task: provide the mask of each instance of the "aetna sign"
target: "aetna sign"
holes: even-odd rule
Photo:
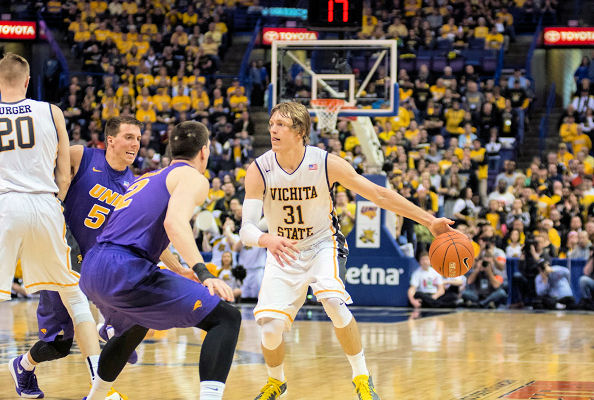
[[[271,45],[274,40],[292,41],[309,40],[318,40],[318,33],[314,31],[310,31],[306,29],[302,28],[263,28],[262,35],[262,43],[266,45]]]
[[[37,32],[36,22],[22,21],[0,21],[0,39],[32,40],[36,39],[36,30]]]

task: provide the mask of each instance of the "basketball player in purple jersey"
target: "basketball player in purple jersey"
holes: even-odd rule
[[[106,150],[85,147],[78,145],[70,147],[70,161],[73,177],[64,202],[64,216],[69,229],[76,242],[71,244],[72,250],[72,264],[75,270],[80,271],[80,261],[77,261],[78,255],[83,256],[95,243],[97,237],[105,225],[105,221],[117,201],[135,179],[129,167],[134,161],[140,146],[141,128],[142,124],[136,119],[131,117],[116,117],[107,121],[105,126]],[[40,291],[40,298],[37,313],[40,340],[23,356],[26,365],[35,366],[42,362],[54,360],[67,356],[73,343],[74,331],[72,321],[57,292],[51,291]],[[35,394],[43,396],[42,391],[20,386],[17,381],[17,388],[27,395]],[[89,356],[96,368],[90,368],[91,380],[98,364],[99,352]],[[120,400],[120,394],[114,391],[107,398],[111,400]],[[76,243],[80,251],[75,254]]]
[[[114,381],[123,369],[128,358],[150,329],[164,330],[176,327],[197,327],[207,332],[202,347],[199,364],[201,400],[221,400],[225,384],[231,365],[241,322],[240,311],[219,299],[216,294],[229,301],[233,300],[231,288],[208,272],[196,245],[189,222],[195,207],[202,204],[208,194],[209,184],[204,175],[209,155],[209,132],[202,123],[187,121],[176,125],[170,136],[170,146],[173,160],[170,166],[141,176],[128,189],[116,206],[104,230],[83,260],[82,267],[81,289],[95,303],[115,332],[102,351],[97,375],[87,400],[102,400]],[[194,271],[202,284],[156,266],[160,255],[168,246],[170,241]]]

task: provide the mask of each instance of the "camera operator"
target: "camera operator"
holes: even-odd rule
[[[526,305],[530,305],[536,294],[534,284],[534,280],[539,272],[537,264],[540,259],[551,259],[548,255],[543,253],[540,242],[536,240],[533,236],[527,234],[523,249],[523,253],[520,258],[518,269],[514,274],[512,280],[512,299],[517,302],[512,304],[512,308],[522,308]]]
[[[495,308],[507,300],[507,294],[503,286],[503,276],[495,274],[495,260],[492,251],[483,251],[475,262],[475,266],[468,277],[466,290],[463,292],[462,296],[465,301],[467,306],[479,306],[483,308]]]
[[[569,269],[561,266],[551,266],[549,261],[541,260],[536,264],[539,272],[535,279],[535,286],[537,296],[533,303],[535,309],[556,309],[575,308],[575,299],[572,292],[570,284],[570,274]]]

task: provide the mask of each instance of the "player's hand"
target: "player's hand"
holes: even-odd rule
[[[269,250],[281,267],[290,264],[292,261],[297,259],[297,255],[299,252],[295,245],[297,244],[297,240],[290,240],[282,237],[269,234],[264,234],[261,239],[261,244]]]
[[[453,232],[454,230],[450,225],[454,225],[454,221],[446,218],[435,218],[432,222],[428,228],[435,237],[436,237],[443,233],[449,232]]]
[[[184,277],[193,281],[200,283],[200,282],[193,270],[188,268],[183,268],[183,270],[177,272],[180,276]]]
[[[214,278],[208,278],[202,284],[208,288],[211,295],[217,295],[224,300],[233,302],[235,300],[232,289],[225,282],[220,279]]]

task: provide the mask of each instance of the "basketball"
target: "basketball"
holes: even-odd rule
[[[429,254],[431,265],[439,274],[447,278],[457,277],[463,275],[472,268],[474,260],[474,249],[470,241],[466,235],[456,231],[444,233],[438,236],[432,243],[429,250]]]

